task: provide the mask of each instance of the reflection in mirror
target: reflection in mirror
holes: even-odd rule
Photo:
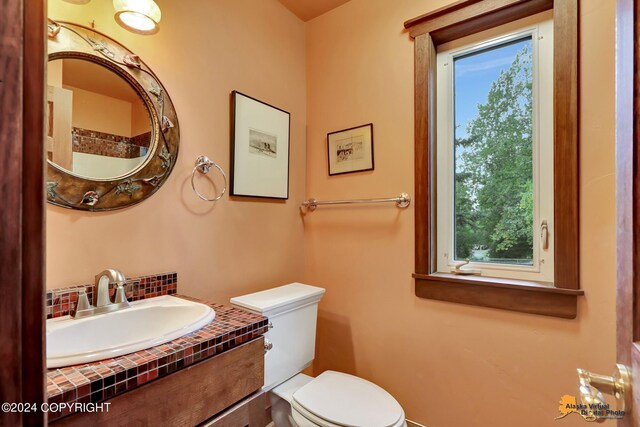
[[[50,161],[65,170],[87,179],[111,179],[130,173],[140,165],[153,151],[152,121],[146,105],[133,87],[123,78],[106,67],[94,62],[72,58],[49,60],[48,67],[48,112],[47,156]]]

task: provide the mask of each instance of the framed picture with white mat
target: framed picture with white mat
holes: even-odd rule
[[[290,113],[237,91],[232,91],[231,157],[231,196],[257,197],[279,199],[288,199],[289,187],[290,124]]]

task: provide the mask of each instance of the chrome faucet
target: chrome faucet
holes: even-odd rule
[[[130,305],[126,298],[125,287],[124,289],[126,279],[124,275],[121,271],[114,269],[107,269],[95,276],[94,298],[93,307],[89,302],[85,289],[78,290],[78,301],[74,311],[70,314],[74,318],[80,318],[115,311],[129,307]],[[115,297],[112,303],[109,293],[109,285],[112,283],[116,285]]]
[[[113,304],[110,299],[109,292],[109,284],[114,282],[117,286],[117,290],[124,286],[125,278],[121,271],[114,269],[107,269],[95,276],[94,306],[97,308],[107,306]]]

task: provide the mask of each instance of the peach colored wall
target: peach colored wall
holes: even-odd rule
[[[109,213],[86,213],[47,206],[47,287],[51,288],[92,281],[95,274],[106,267],[120,268],[128,276],[175,270],[179,275],[180,292],[224,302],[231,296],[301,279],[303,272],[303,227],[297,209],[305,194],[305,134],[306,100],[304,24],[275,0],[193,0],[186,2],[158,0],[162,12],[161,31],[155,36],[137,36],[119,27],[114,20],[112,0],[95,0],[82,7],[57,0],[49,0],[49,17],[87,25],[94,19],[97,29],[115,38],[140,56],[161,79],[176,107],[181,128],[181,145],[176,167],[163,187],[149,199],[133,207]],[[192,191],[188,181],[197,155],[206,154],[229,172],[229,124],[230,92],[235,89],[291,112],[290,200],[283,202],[271,202],[248,199],[231,200],[227,195],[216,204],[200,201]],[[213,191],[203,179],[201,190],[209,194]]]
[[[73,91],[73,99],[72,126],[129,137],[133,135],[131,133],[132,125],[132,103],[111,97],[70,86],[64,84],[63,88]]]
[[[615,1],[581,0],[581,217],[581,275],[586,297],[580,300],[578,320],[564,320],[415,298],[412,276],[414,261],[414,211],[383,206],[325,208],[305,216],[305,281],[328,289],[320,307],[315,372],[336,368],[376,381],[399,399],[410,419],[432,426],[499,427],[582,426],[585,422],[576,415],[555,422],[560,395],[576,393],[576,366],[609,374],[615,362],[614,20]],[[321,198],[387,197],[406,191],[413,195],[413,42],[403,30],[403,21],[447,4],[445,0],[354,0],[307,23],[307,196]],[[370,122],[374,123],[375,171],[329,178],[327,171],[325,133]]]

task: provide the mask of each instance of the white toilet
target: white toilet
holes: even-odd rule
[[[276,427],[406,427],[404,412],[398,402],[386,391],[373,383],[351,375],[328,370],[315,378],[300,373],[314,360],[317,311],[318,304],[325,291],[321,288],[297,283],[287,285],[230,299],[233,305],[268,317],[273,326],[265,335],[265,383],[262,391],[270,392],[272,407],[272,417]]]

